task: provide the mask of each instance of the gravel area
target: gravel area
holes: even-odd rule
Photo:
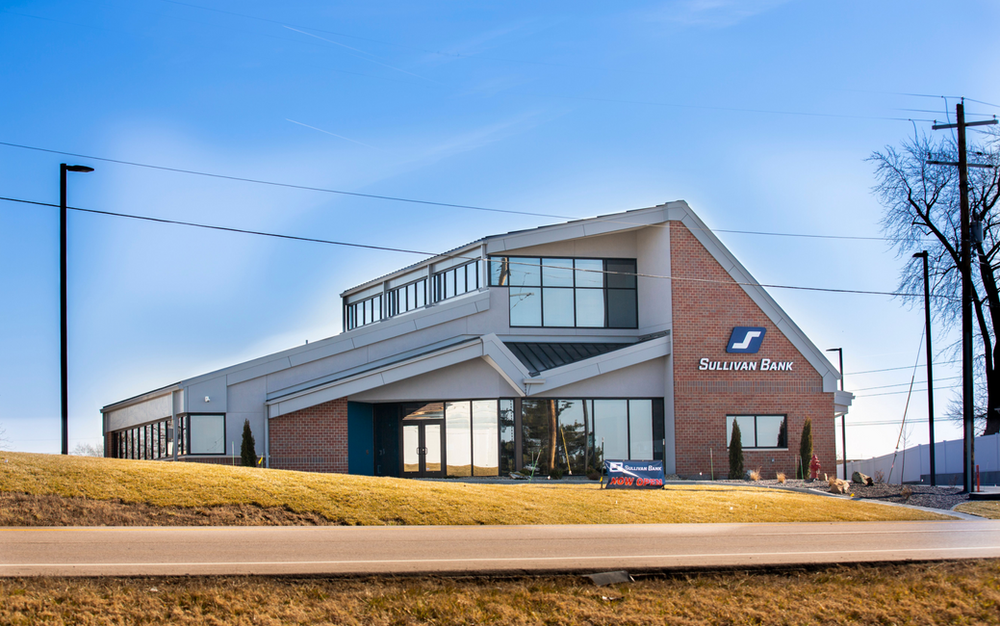
[[[961,487],[955,487],[920,485],[905,485],[878,483],[871,486],[852,483],[850,493],[856,498],[864,500],[873,500],[946,510],[950,510],[954,506],[968,501],[968,494],[961,494]],[[790,487],[814,489],[825,492],[830,491],[824,481],[807,482],[803,480],[787,480],[783,485],[776,480],[746,481],[726,481],[716,481],[716,482],[752,486],[775,487]],[[907,498],[903,492],[908,489],[911,493]]]

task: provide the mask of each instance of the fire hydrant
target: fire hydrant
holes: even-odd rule
[[[813,454],[809,463],[810,475],[811,479],[814,480],[818,479],[819,471],[821,467],[820,461],[817,455]]]

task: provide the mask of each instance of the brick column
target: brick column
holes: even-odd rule
[[[272,468],[301,471],[341,473],[348,473],[348,437],[347,398],[341,398],[278,417],[270,420],[270,462]]]

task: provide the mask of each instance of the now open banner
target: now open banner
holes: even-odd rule
[[[607,477],[605,487],[611,489],[661,489],[664,484],[663,461],[605,460],[604,465]]]

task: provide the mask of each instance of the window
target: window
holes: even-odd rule
[[[190,439],[189,448],[191,454],[225,454],[225,415],[214,414],[210,415],[193,415],[188,416],[189,425],[188,430]]]
[[[432,301],[437,302],[473,291],[478,290],[480,286],[481,260],[476,260],[458,267],[434,274],[432,278]]]
[[[516,470],[515,463],[515,410],[514,401],[510,399],[500,399],[499,404],[499,414],[500,448],[499,452],[500,474],[505,476]]]
[[[387,299],[387,317],[391,317],[403,313],[423,307],[425,303],[426,289],[427,279],[421,279],[405,285],[395,288],[388,292]]]
[[[171,421],[169,418],[133,428],[112,432],[108,457],[117,458],[155,460],[169,457],[173,454]]]
[[[510,323],[513,327],[637,328],[636,260],[632,259],[587,259],[508,257],[492,257],[490,261],[490,286],[507,286],[509,291]]]
[[[656,399],[522,399],[521,427],[522,431],[522,468],[545,474],[556,466],[573,475],[585,474],[588,467],[599,468],[605,459],[663,460],[663,400]]]
[[[511,400],[500,400],[498,409],[498,400],[466,400],[443,403],[443,415],[445,422],[447,476],[498,476],[501,463],[500,445],[507,445],[507,440],[500,428],[504,418],[499,414],[506,412],[506,416],[512,418],[513,409]],[[510,462],[513,456],[512,423],[509,429],[510,440]]]
[[[786,415],[731,415],[727,418],[726,442],[727,448],[732,437],[733,423],[738,423],[740,430],[742,447],[745,449],[750,448],[777,448],[782,449],[787,448],[787,434]]]
[[[346,330],[351,330],[369,324],[376,322],[382,319],[382,295],[380,294],[367,299],[345,305],[345,314],[344,325]]]

